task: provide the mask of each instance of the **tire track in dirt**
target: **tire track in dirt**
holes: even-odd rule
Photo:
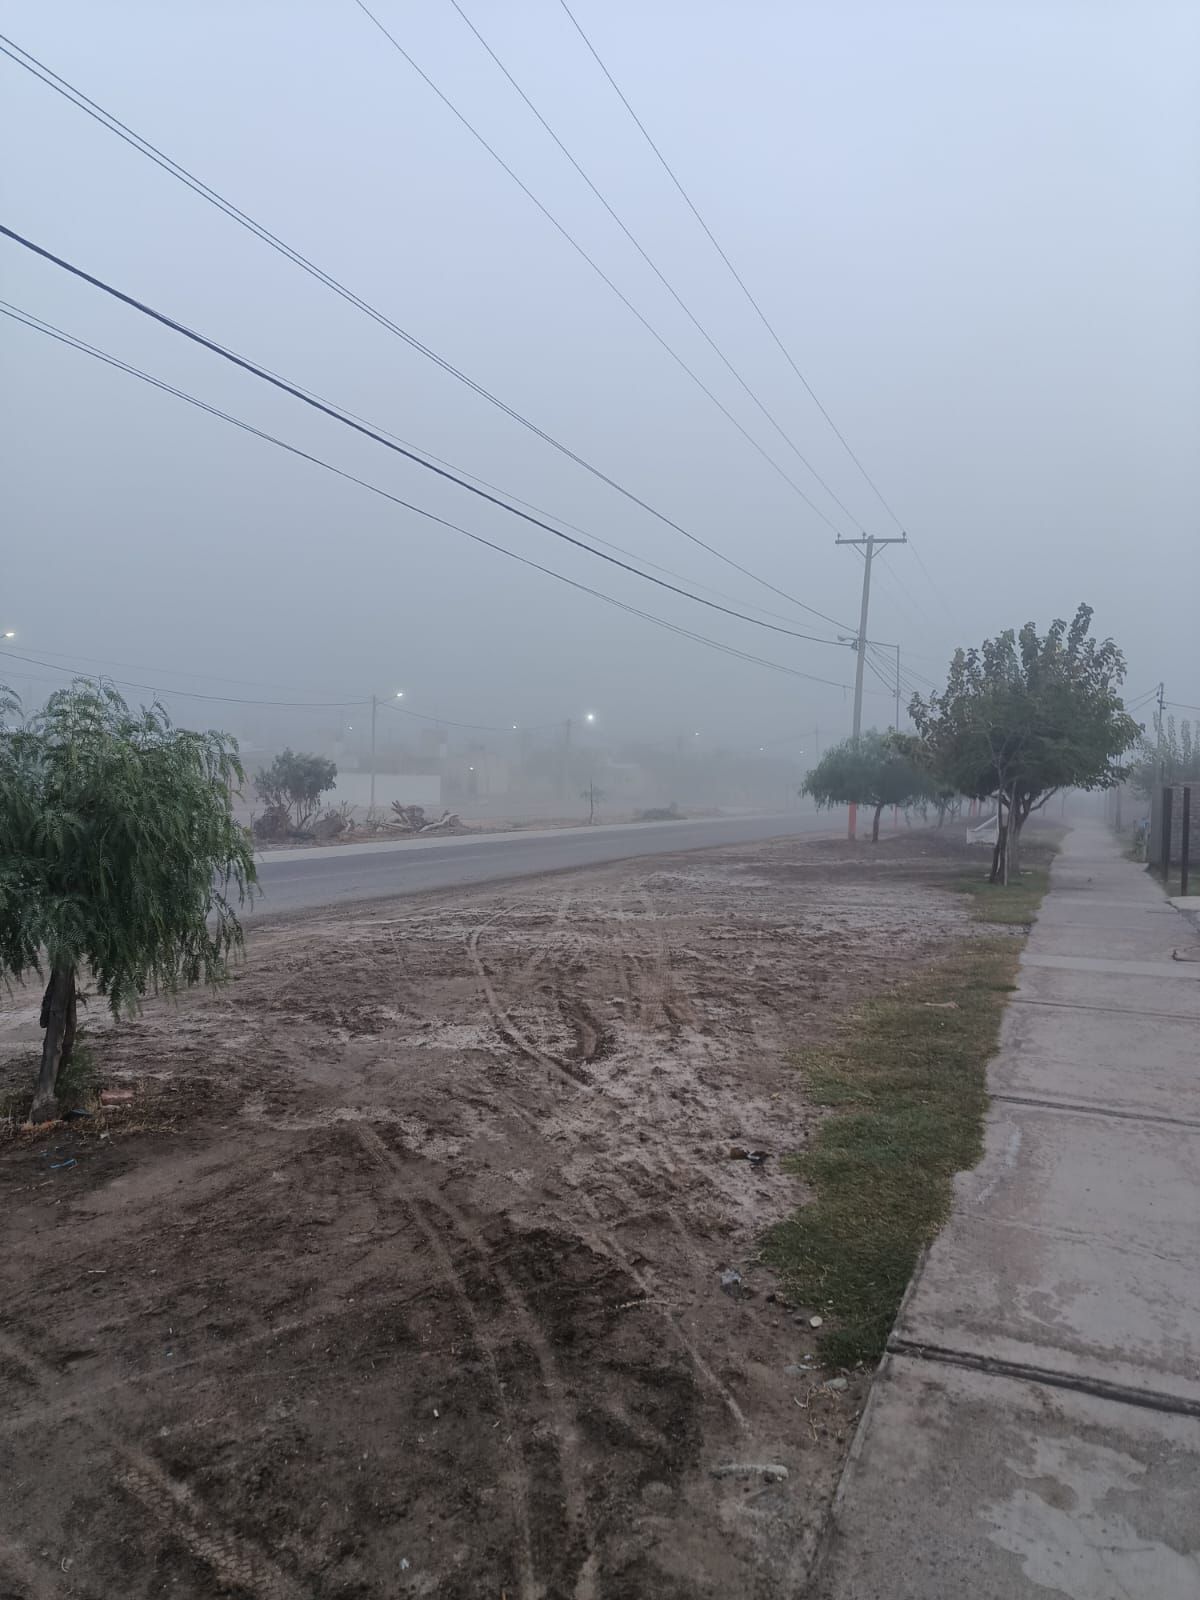
[[[387,1165],[392,1178],[410,1210],[414,1203],[412,1191],[416,1190],[424,1204],[440,1213],[488,1275],[498,1283],[502,1294],[536,1360],[542,1384],[553,1411],[560,1446],[558,1465],[569,1525],[583,1536],[584,1545],[581,1575],[591,1567],[593,1532],[583,1485],[570,1451],[578,1437],[578,1419],[566,1396],[564,1384],[555,1359],[541,1327],[503,1263],[504,1253],[481,1249],[469,1220],[431,1185],[401,1168],[395,1153],[373,1129],[361,1127],[357,1130],[362,1143]],[[593,1589],[586,1583],[574,1589],[575,1600],[589,1600]],[[453,1257],[446,1253],[446,1264],[461,1285],[462,1279]]]
[[[501,1032],[520,1052],[572,1088],[589,1088],[593,1086],[590,1076],[575,1066],[544,1050],[527,1037],[515,1024],[496,991],[479,950],[479,941],[484,930],[495,922],[502,913],[498,911],[483,922],[476,925],[467,936],[467,948],[492,1019]]]
[[[115,1455],[119,1464],[112,1477],[153,1516],[169,1537],[173,1537],[213,1571],[224,1586],[236,1588],[257,1600],[308,1600],[311,1591],[298,1585],[257,1545],[219,1526],[208,1509],[200,1506],[188,1485],[172,1477],[142,1449],[125,1441],[116,1432],[93,1417],[80,1417],[76,1420]],[[22,1371],[39,1392],[53,1388],[58,1375],[50,1363],[33,1355],[8,1335],[0,1334],[0,1356]]]
[[[606,1227],[592,1197],[580,1186],[574,1190],[581,1205],[593,1222],[589,1243],[597,1252],[617,1262],[637,1286],[642,1295],[667,1326],[677,1346],[681,1349],[705,1387],[717,1396],[742,1432],[749,1430],[747,1419],[733,1394],[710,1367],[686,1333],[677,1314],[653,1294],[653,1289],[631,1260],[611,1230]],[[663,988],[669,980],[669,956],[666,952],[665,933],[656,938],[656,980]],[[481,972],[493,1017],[497,1019],[500,1003],[490,979]],[[680,1218],[668,1207],[662,1207],[663,1213],[690,1248],[690,1242]],[[498,912],[474,929],[471,937],[477,939],[473,954],[478,961],[477,936],[502,913]],[[622,915],[622,932],[612,940],[628,955],[624,932],[625,925],[634,920]],[[640,890],[639,896],[649,916],[656,919],[656,912],[648,895]],[[628,1205],[636,1205],[639,1198],[623,1185]],[[611,1171],[608,1178],[613,1179],[618,1175]]]
[[[399,1198],[431,1250],[446,1284],[470,1328],[489,1378],[497,1408],[512,1438],[518,1439],[494,1347],[483,1327],[470,1296],[442,1235],[431,1223],[413,1196],[400,1172],[393,1153],[375,1131],[359,1123],[353,1130],[356,1138],[370,1159],[388,1175]],[[530,1469],[520,1442],[515,1449],[520,1463],[518,1470],[507,1474],[507,1485],[519,1532],[521,1600],[540,1600],[542,1590],[535,1580],[529,1500]]]
[[[546,936],[535,948],[522,968],[521,975],[523,979],[528,980],[534,975],[552,948],[561,942],[562,931],[568,919],[572,898],[569,893],[565,893],[560,897],[552,925]],[[571,944],[576,942],[574,936],[568,934],[568,939]]]
[[[39,1567],[26,1549],[4,1533],[0,1533],[0,1596],[11,1596],[11,1600],[52,1600],[63,1595],[63,1588],[50,1574]]]

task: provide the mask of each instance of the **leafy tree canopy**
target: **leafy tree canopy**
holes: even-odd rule
[[[1001,814],[995,875],[1006,877],[1015,866],[1020,832],[1029,815],[1061,788],[1099,789],[1118,783],[1124,771],[1116,762],[1136,740],[1140,727],[1125,711],[1118,691],[1125,675],[1125,659],[1113,641],[1090,638],[1091,608],[1081,604],[1070,626],[1060,618],[1040,637],[1032,621],[1016,633],[1009,629],[976,649],[959,650],[952,661],[945,691],[912,699],[909,711],[920,733],[930,767],[947,784],[974,798],[995,798]]]
[[[862,804],[874,807],[872,839],[877,842],[880,814],[886,805],[906,806],[930,795],[929,780],[914,758],[913,742],[895,734],[882,734],[873,730],[860,736],[858,740],[850,739],[831,747],[806,777],[801,792],[810,795],[820,808],[848,804]]]
[[[291,814],[297,829],[303,829],[319,809],[322,795],[332,789],[336,783],[337,769],[334,762],[316,754],[294,752],[288,747],[267,768],[259,770],[254,779],[257,794],[270,806],[283,808]]]
[[[73,1046],[78,973],[84,968],[116,1014],[148,992],[223,978],[229,954],[242,944],[242,930],[235,910],[256,880],[247,836],[232,814],[232,792],[244,779],[234,740],[225,734],[176,729],[160,705],[134,713],[116,691],[82,679],[51,696],[42,712],[23,720],[16,696],[0,688],[0,977],[15,979],[49,968],[41,1022],[47,1031],[33,1109],[35,1119],[53,1114],[56,1075]]]
[[[1185,719],[1177,727],[1174,717],[1161,718],[1157,712],[1154,719],[1152,736],[1141,738],[1129,768],[1130,782],[1147,799],[1160,783],[1172,784],[1200,782],[1200,741],[1190,721]]]

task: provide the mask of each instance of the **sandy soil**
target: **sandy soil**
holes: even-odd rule
[[[816,1122],[786,1057],[790,1046],[838,1028],[854,1001],[889,987],[969,928],[964,900],[938,886],[964,868],[955,833],[898,835],[878,848],[795,840],[638,861],[256,928],[236,982],[94,1036],[104,1083],[136,1091],[132,1105],[0,1147],[0,1368],[6,1402],[0,1420],[0,1596],[251,1596],[264,1600],[430,1596],[453,1600],[625,1600],[800,1595],[864,1390],[862,1374],[831,1390],[813,1356],[815,1306],[787,1307],[754,1257],[760,1232],[805,1198],[779,1157],[803,1146]],[[29,997],[14,997],[7,1018],[10,1055],[30,1031]],[[787,1475],[714,1475],[741,1463],[782,1467]]]

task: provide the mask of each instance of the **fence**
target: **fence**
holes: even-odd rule
[[[1180,895],[1187,896],[1191,866],[1196,856],[1195,847],[1199,841],[1193,837],[1198,797],[1195,792],[1200,784],[1161,785],[1152,798],[1149,841],[1147,858],[1152,870],[1160,874],[1166,883],[1171,877],[1173,868],[1179,868]]]

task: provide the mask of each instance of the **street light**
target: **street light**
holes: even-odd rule
[[[398,690],[395,694],[395,698],[404,698],[404,690]]]
[[[3,639],[10,640],[16,637],[15,630],[4,630]]]
[[[595,713],[590,711],[585,714],[585,721],[590,724],[595,722],[596,718]]]

